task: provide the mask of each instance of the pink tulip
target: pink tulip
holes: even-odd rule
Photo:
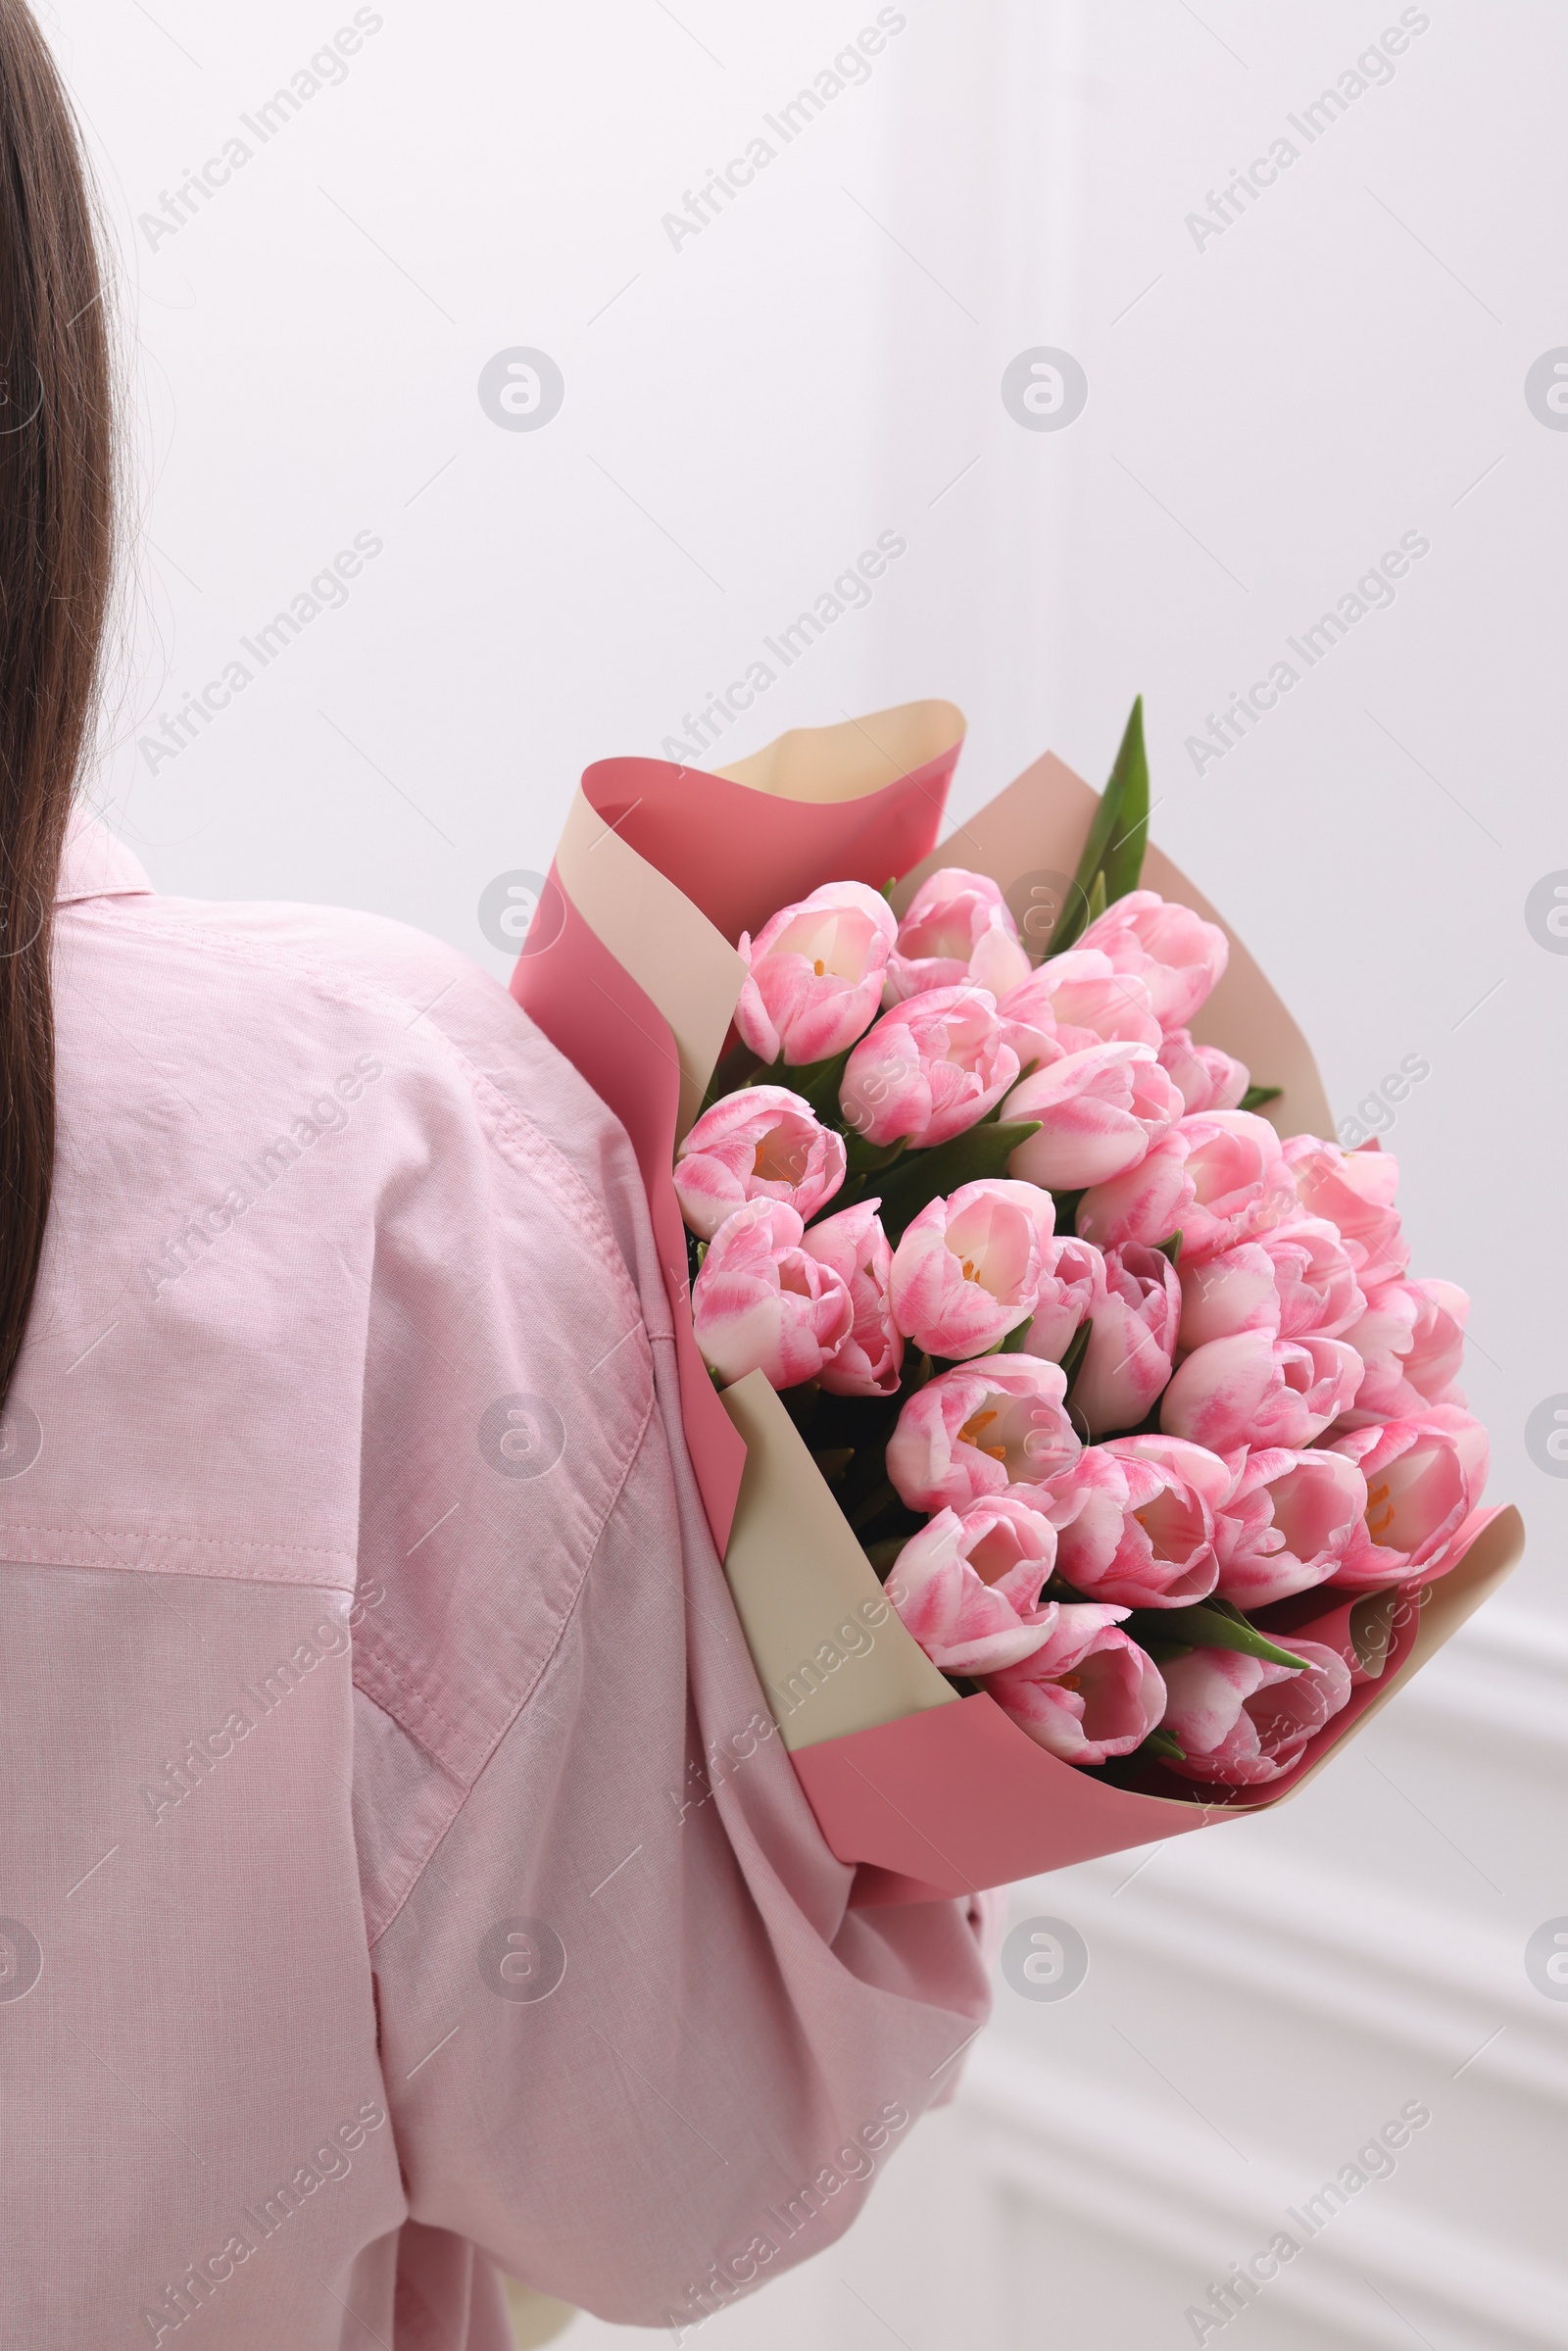
[[[995,881],[958,867],[938,870],[920,885],[899,927],[896,947],[888,958],[884,1000],[888,1006],[926,991],[971,983],[1000,998],[1028,978],[1031,968],[1029,955],[1019,943],[1016,924]]]
[[[1183,1263],[1190,1265],[1264,1232],[1299,1211],[1276,1133],[1266,1120],[1238,1110],[1184,1116],[1151,1151],[1147,1159],[1122,1176],[1090,1189],[1078,1207],[1078,1231],[1104,1249],[1137,1240],[1152,1246],[1181,1231]]]
[[[1187,1171],[1188,1143],[1178,1127],[1153,1144],[1145,1157],[1119,1175],[1086,1190],[1077,1209],[1077,1233],[1104,1249],[1131,1245],[1155,1246],[1183,1229],[1196,1198],[1196,1186]]]
[[[924,1352],[956,1361],[984,1353],[1033,1312],[1040,1286],[1043,1248],[1054,1236],[1054,1206],[1049,1195],[1026,1183],[983,1179],[960,1187],[947,1199],[933,1200],[908,1225],[892,1257],[891,1299],[897,1326]]]
[[[1186,1260],[1185,1245],[1180,1270],[1183,1295],[1182,1345],[1190,1349],[1212,1340],[1257,1329],[1287,1340],[1310,1335],[1348,1338],[1364,1302],[1348,1253],[1335,1229],[1322,1219],[1300,1217],[1251,1240],[1239,1242],[1197,1264]]]
[[[743,932],[738,950],[750,966],[735,1011],[735,1024],[746,1045],[766,1063],[809,1064],[844,1052],[865,1030],[880,1003],[888,957],[897,933],[896,917],[880,893],[858,882],[841,882],[824,886],[773,915],[754,942]]]
[[[851,1294],[842,1276],[802,1249],[803,1221],[786,1203],[759,1198],[727,1218],[710,1245],[692,1290],[693,1326],[703,1357],[727,1385],[758,1368],[777,1390],[815,1378],[848,1339],[855,1319]]]
[[[1132,1243],[1104,1253],[1104,1289],[1094,1305],[1090,1337],[1072,1388],[1072,1406],[1093,1439],[1137,1427],[1170,1379],[1181,1309],[1181,1288],[1167,1255]]]
[[[1102,1182],[1137,1164],[1180,1115],[1181,1097],[1148,1046],[1134,1043],[1098,1044],[1066,1055],[1023,1080],[1004,1102],[1004,1120],[1040,1120],[1040,1130],[1014,1150],[1007,1162],[1010,1174],[1050,1190],[1075,1190]]]
[[[1093,1313],[1095,1300],[1104,1293],[1105,1263],[1099,1249],[1071,1235],[1055,1235],[1043,1247],[1041,1279],[1034,1315],[1023,1343],[1023,1351],[1044,1360],[1060,1362],[1079,1327]]]
[[[1215,1515],[1215,1547],[1219,1565],[1218,1592],[1249,1610],[1323,1583],[1333,1575],[1363,1518],[1367,1501],[1366,1483],[1356,1465],[1339,1452],[1267,1447],[1250,1452],[1240,1470],[1233,1492]]]
[[[1057,1038],[1064,1052],[1072,1053],[1102,1043],[1123,1041],[1147,1044],[1157,1052],[1161,1044],[1161,1029],[1153,1014],[1147,988],[1136,975],[1117,972],[1108,955],[1093,949],[1074,949],[1049,959],[998,1004],[1005,1035],[1010,1021]]]
[[[1046,977],[1051,967],[1049,963],[998,1001],[1002,1038],[1015,1052],[1021,1071],[1033,1071],[1060,1059],[1070,1048],[1058,1035],[1050,987]]]
[[[1135,890],[1117,901],[1086,928],[1078,944],[1081,950],[1097,949],[1106,954],[1117,971],[1139,977],[1148,989],[1153,1012],[1165,1031],[1187,1024],[1227,968],[1228,942],[1223,931],[1181,905],[1164,902],[1154,891]]]
[[[1074,1465],[1052,1481],[1051,1514],[1058,1526],[1057,1571],[1069,1585],[1099,1600],[1145,1608],[1177,1607],[1204,1598],[1214,1588],[1218,1568],[1213,1546],[1213,1511],[1233,1483],[1228,1465],[1200,1447],[1155,1437],[1134,1437],[1085,1448]]]
[[[1251,1080],[1247,1066],[1216,1047],[1196,1045],[1186,1027],[1170,1029],[1161,1042],[1158,1058],[1182,1092],[1187,1114],[1239,1107]]]
[[[1351,1259],[1336,1228],[1324,1218],[1294,1217],[1262,1235],[1260,1245],[1272,1260],[1281,1306],[1280,1337],[1288,1339],[1313,1335],[1347,1339],[1364,1304]]]
[[[1187,1352],[1215,1340],[1256,1331],[1276,1338],[1280,1327],[1281,1307],[1274,1261],[1259,1242],[1242,1242],[1200,1263],[1182,1263],[1179,1276],[1183,1301],[1182,1344]]]
[[[1242,1445],[1300,1446],[1309,1443],[1352,1403],[1363,1372],[1359,1356],[1343,1341],[1313,1337],[1288,1342],[1273,1340],[1266,1330],[1255,1330],[1200,1345],[1177,1368],[1161,1401],[1161,1430],[1225,1454]]]
[[[1490,1439],[1486,1428],[1465,1409],[1451,1402],[1429,1406],[1414,1419],[1419,1428],[1446,1433],[1456,1445],[1474,1503],[1479,1503],[1490,1469]]]
[[[964,986],[932,990],[904,1002],[883,1015],[850,1054],[839,1098],[847,1123],[866,1143],[880,1147],[901,1140],[918,1147],[932,1147],[975,1125],[1001,1099],[1017,1075],[1017,1056],[1001,1039],[994,997],[980,988]]]
[[[986,1676],[987,1691],[1028,1737],[1064,1762],[1087,1767],[1132,1751],[1160,1722],[1166,1703],[1164,1679],[1150,1657],[1116,1627],[1123,1610],[1108,1606],[1069,1604],[1058,1607],[1056,1624],[1044,1642],[1022,1662]]]
[[[1488,1443],[1481,1425],[1454,1406],[1438,1406],[1420,1418],[1360,1427],[1337,1438],[1330,1448],[1358,1465],[1367,1486],[1366,1511],[1330,1581],[1338,1588],[1364,1591],[1444,1574],[1459,1557],[1454,1539],[1481,1498],[1488,1471]]]
[[[906,1401],[886,1452],[887,1476],[908,1508],[930,1513],[949,1506],[958,1510],[1014,1487],[1025,1501],[1077,1459],[1081,1445],[1063,1407],[1065,1377],[1058,1365],[1019,1354],[988,1356],[937,1376]]]
[[[821,1125],[806,1101],[781,1086],[751,1086],[716,1102],[695,1122],[680,1148],[672,1179],[686,1223],[699,1238],[710,1239],[727,1217],[753,1198],[768,1198],[792,1205],[803,1220],[809,1219],[841,1188],[847,1167],[843,1137]]]
[[[1183,1258],[1193,1263],[1243,1241],[1257,1237],[1298,1211],[1277,1134],[1267,1119],[1233,1109],[1182,1118],[1175,1131],[1186,1145],[1186,1172],[1195,1190],[1183,1223]]]
[[[1433,1404],[1464,1403],[1456,1383],[1462,1360],[1469,1300],[1463,1290],[1444,1281],[1396,1279],[1374,1286],[1365,1301],[1365,1310],[1344,1334],[1366,1362],[1366,1377],[1356,1397],[1351,1420],[1420,1418]]]
[[[849,1290],[855,1316],[851,1334],[820,1371],[822,1386],[831,1394],[861,1396],[893,1395],[900,1385],[905,1342],[893,1319],[889,1296],[892,1250],[877,1215],[880,1200],[872,1197],[807,1229],[801,1245],[807,1253],[837,1274]]]
[[[1005,1494],[957,1512],[944,1508],[903,1546],[885,1590],[904,1623],[933,1663],[949,1674],[980,1675],[1019,1662],[1041,1646],[1054,1630],[1058,1612],[1054,1603],[1039,1604],[1054,1561],[1055,1532],[1049,1519]]]
[[[1391,1154],[1368,1148],[1347,1152],[1337,1145],[1306,1135],[1291,1138],[1282,1150],[1285,1162],[1303,1211],[1333,1223],[1346,1244],[1363,1291],[1405,1273],[1409,1249],[1402,1237],[1395,1201],[1398,1177],[1397,1162]]]
[[[1168,1696],[1163,1725],[1185,1751],[1186,1762],[1168,1762],[1166,1768],[1189,1780],[1223,1786],[1254,1786],[1276,1780],[1299,1760],[1308,1740],[1347,1704],[1351,1689],[1349,1670],[1328,1646],[1307,1640],[1287,1644],[1307,1662],[1304,1669],[1290,1668],[1232,1650],[1198,1647],[1163,1668]]]

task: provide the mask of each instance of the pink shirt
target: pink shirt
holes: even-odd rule
[[[234,2351],[504,2351],[510,2339],[496,2268],[612,2320],[685,2327],[838,2235],[922,2108],[948,2092],[987,2002],[982,1906],[854,1911],[769,1723],[699,1506],[680,1433],[667,1308],[631,1151],[615,1122],[497,984],[440,943],[367,914],[164,900],[100,826],[77,822],[63,870],[57,952],[59,1171],[36,1305],[0,1441],[0,2340],[36,2349],[195,2344]]]

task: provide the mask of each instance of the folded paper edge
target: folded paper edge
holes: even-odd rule
[[[604,823],[579,786],[555,857],[560,883],[584,920],[659,1010],[670,1030],[678,1057],[680,1093],[677,1139],[691,1127],[721,1049],[747,970],[746,961],[678,887]]]
[[[941,698],[914,701],[826,726],[790,728],[756,752],[711,772],[754,791],[809,805],[837,805],[868,796],[961,747],[968,723],[956,706]]]

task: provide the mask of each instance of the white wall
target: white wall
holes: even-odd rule
[[[1326,1778],[1278,1817],[1076,1871],[1018,1892],[1017,1916],[1065,1915],[1090,1942],[1089,1982],[1059,2006],[1002,1989],[963,2096],[905,2153],[846,2246],[709,2330],[714,2346],[1068,2342],[1116,2351],[1194,2341],[1185,2310],[1409,2098],[1434,2116],[1402,2159],[1229,2329],[1259,2351],[1424,2340],[1437,2351],[1568,2342],[1552,2147],[1568,2097],[1568,2008],[1531,1985],[1526,1937],[1568,1907],[1563,1816],[1566,1491],[1525,1447],[1528,1415],[1568,1386],[1568,1265],[1558,1240],[1565,959],[1526,926],[1531,889],[1568,864],[1559,699],[1567,440],[1526,406],[1526,369],[1568,337],[1559,125],[1568,27],[1544,3],[1436,5],[1403,55],[1223,233],[1198,244],[1184,220],[1400,16],[1337,0],[1291,13],[1241,0],[911,0],[865,86],[849,88],[710,225],[673,250],[660,220],[876,15],[809,0],[767,14],[724,0],[607,0],[592,8],[388,1],[358,57],[172,236],[137,222],[353,13],[314,0],[240,12],[204,0],[60,0],[51,22],[94,136],[125,263],[147,541],[102,803],[169,890],[346,900],[412,919],[505,969],[475,911],[495,874],[545,865],[577,770],[611,751],[651,751],[884,529],[908,542],[866,610],[846,614],[725,739],[729,757],[783,728],[944,691],[973,718],[956,808],[976,804],[1048,744],[1099,781],[1134,689],[1147,693],[1161,842],[1246,932],[1308,1030],[1342,1114],[1410,1055],[1431,1066],[1395,1114],[1418,1262],[1474,1292],[1471,1396],[1495,1434],[1494,1496],[1522,1502],[1534,1540],[1513,1591]],[[150,760],[137,744],[361,530],[385,542],[341,610],[323,613],[178,758]],[[1197,773],[1185,741],[1409,530],[1431,550],[1237,748]],[[1006,362],[1037,344],[1067,348],[1088,372],[1088,408],[1063,431],[1023,431],[998,395]],[[564,405],[542,431],[498,430],[475,389],[484,364],[510,346],[542,347],[564,372]]]

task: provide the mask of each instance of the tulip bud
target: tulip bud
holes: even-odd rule
[[[692,1291],[693,1326],[704,1358],[727,1385],[760,1368],[775,1389],[787,1389],[818,1376],[850,1335],[855,1317],[851,1295],[841,1276],[800,1248],[804,1228],[799,1214],[785,1203],[760,1198],[728,1217],[710,1246]]]
[[[1097,1765],[1134,1750],[1161,1721],[1166,1701],[1164,1680],[1151,1658],[1118,1628],[1119,1607],[1066,1603],[1054,1612],[1057,1620],[1044,1641],[1021,1662],[986,1675],[986,1690],[1027,1736],[1062,1761],[1079,1766]]]
[[[934,989],[900,1004],[882,1016],[850,1054],[839,1096],[846,1122],[863,1142],[879,1148],[901,1140],[917,1147],[930,1148],[975,1125],[1001,1099],[1017,1075],[1017,1057],[1001,1038],[994,998],[973,986]]]
[[[754,942],[743,932],[738,945],[750,967],[735,1011],[735,1025],[746,1044],[766,1063],[808,1064],[842,1053],[867,1028],[880,1001],[888,957],[897,930],[896,918],[880,893],[858,882],[829,884],[772,916]]]
[[[1304,1669],[1290,1668],[1234,1650],[1200,1647],[1170,1661],[1164,1670],[1168,1700],[1163,1725],[1184,1751],[1185,1760],[1168,1762],[1166,1768],[1189,1780],[1223,1786],[1257,1786],[1279,1778],[1299,1760],[1307,1742],[1348,1701],[1351,1687],[1349,1671],[1334,1649],[1305,1640],[1292,1645],[1306,1662]]]
[[[1163,901],[1155,892],[1139,889],[1124,895],[1088,926],[1078,943],[1080,950],[1097,949],[1106,954],[1117,972],[1139,977],[1147,989],[1154,1014],[1166,1031],[1188,1024],[1225,971],[1229,946],[1224,932],[1183,906]]]
[[[1000,998],[1027,979],[1031,969],[1028,954],[1019,943],[1015,921],[996,882],[960,868],[944,868],[929,876],[918,889],[899,926],[897,943],[889,958],[884,997],[888,1006],[929,990],[973,984]]]
[[[1181,1097],[1149,1046],[1135,1043],[1098,1044],[1068,1054],[1022,1080],[1004,1104],[1004,1120],[1039,1120],[1041,1127],[1011,1153],[1008,1173],[1053,1191],[1078,1190],[1101,1183],[1136,1165],[1181,1114]]]
[[[701,1238],[710,1240],[728,1216],[752,1198],[768,1198],[791,1205],[805,1221],[841,1188],[847,1166],[843,1137],[821,1125],[804,1099],[779,1086],[755,1086],[721,1099],[698,1119],[682,1143],[672,1175],[686,1225]]]
[[[1058,1365],[1018,1354],[986,1356],[934,1378],[906,1401],[886,1452],[887,1476],[908,1508],[935,1513],[947,1505],[959,1510],[1014,1487],[1028,1499],[1076,1459],[1081,1445],[1062,1405],[1066,1378]]]
[[[969,1506],[960,1514],[944,1508],[902,1547],[886,1589],[903,1622],[934,1663],[950,1674],[979,1675],[1020,1661],[1047,1641],[1058,1620],[1054,1603],[1040,1604],[1041,1592],[1053,1569],[1056,1534],[1050,1521],[1018,1499],[1003,1494]]]
[[[893,1256],[891,1282],[892,1308],[900,1329],[927,1354],[960,1361],[984,1353],[1033,1312],[1040,1287],[1042,1248],[1053,1236],[1054,1206],[1049,1195],[1028,1184],[984,1179],[958,1188],[949,1199],[932,1200],[908,1225]]]

